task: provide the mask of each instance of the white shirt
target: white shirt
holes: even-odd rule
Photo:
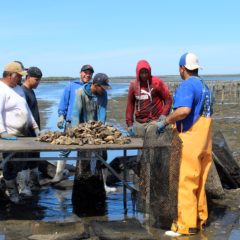
[[[19,136],[23,135],[31,129],[34,129],[38,127],[33,117],[26,101],[24,93],[20,86],[12,88],[5,84],[4,82],[0,81],[0,133],[5,132],[15,135],[19,135]]]

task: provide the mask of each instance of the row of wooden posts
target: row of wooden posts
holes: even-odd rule
[[[236,103],[240,103],[240,81],[206,81],[209,87],[212,91],[214,95],[215,102],[217,103],[221,103],[223,104],[227,102]],[[179,82],[167,82],[168,87],[172,94],[173,93],[174,93],[179,85],[181,83]]]

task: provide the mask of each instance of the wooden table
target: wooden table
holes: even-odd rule
[[[0,152],[41,152],[69,150],[76,151],[100,150],[124,150],[137,149],[141,149],[143,144],[143,140],[140,138],[133,138],[131,139],[131,143],[127,144],[108,144],[92,145],[86,144],[82,146],[76,145],[57,145],[44,142],[37,141],[36,138],[32,137],[19,137],[16,141],[12,140],[0,140]]]
[[[124,210],[127,211],[126,196],[126,188],[134,192],[138,190],[128,184],[126,180],[126,167],[124,164],[124,175],[123,180],[116,171],[97,153],[97,150],[123,150],[123,156],[127,158],[127,150],[138,149],[142,149],[143,145],[143,140],[140,138],[132,138],[131,143],[127,144],[109,144],[91,145],[87,144],[82,146],[76,145],[57,145],[44,142],[37,141],[36,138],[30,137],[20,137],[16,140],[0,140],[0,152],[10,153],[7,158],[3,159],[3,161],[26,161],[26,159],[14,158],[14,153],[21,152],[54,152],[67,150],[76,151],[93,151],[97,155],[99,159],[123,184],[124,206]],[[32,158],[28,161],[51,160],[80,160],[80,157],[61,157],[57,156],[55,157],[48,157]]]

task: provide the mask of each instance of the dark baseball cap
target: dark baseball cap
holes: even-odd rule
[[[98,73],[94,76],[93,80],[93,84],[96,83],[102,86],[110,88],[110,86],[108,82],[109,82],[109,78],[106,74],[102,73]]]
[[[94,72],[93,67],[91,65],[87,64],[88,65],[83,65],[81,69],[81,73],[83,71],[90,70],[93,74]]]
[[[24,70],[26,70],[26,69],[21,61],[14,60],[16,61],[13,62],[19,63]]]
[[[28,76],[32,77],[41,78],[42,77],[42,73],[40,69],[37,67],[30,67],[29,69],[28,67],[27,74]]]

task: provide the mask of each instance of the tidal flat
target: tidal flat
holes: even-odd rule
[[[143,227],[144,231],[141,236],[135,232],[143,229],[135,229],[131,226],[137,225],[126,218],[118,222],[118,226],[115,222],[108,221],[107,217],[95,217],[86,218],[68,218],[64,221],[59,223],[56,218],[56,222],[37,221],[30,218],[26,220],[17,220],[13,218],[9,220],[1,220],[0,229],[0,238],[8,240],[11,239],[72,239],[138,239],[170,239],[164,235],[164,229],[159,228],[150,224],[146,221],[141,222],[141,227]],[[205,231],[194,236],[190,237],[185,236],[184,239],[194,239],[198,240],[203,239],[240,239],[240,189],[225,189],[225,196],[221,199],[213,199],[209,200],[209,216],[208,225]],[[239,102],[224,103],[226,104],[215,103],[214,112],[213,134],[220,130],[223,134],[236,160],[240,163],[240,111]],[[108,122],[120,128],[124,131],[126,130],[125,117],[125,112],[127,96],[123,96],[114,98],[109,101],[108,112]],[[54,103],[46,100],[39,100],[39,106],[41,117],[42,129],[46,125],[49,115]],[[1,211],[1,214],[10,214],[10,210],[18,212],[25,208],[16,206],[13,208],[6,206],[5,212]],[[107,221],[113,228],[106,227]]]

